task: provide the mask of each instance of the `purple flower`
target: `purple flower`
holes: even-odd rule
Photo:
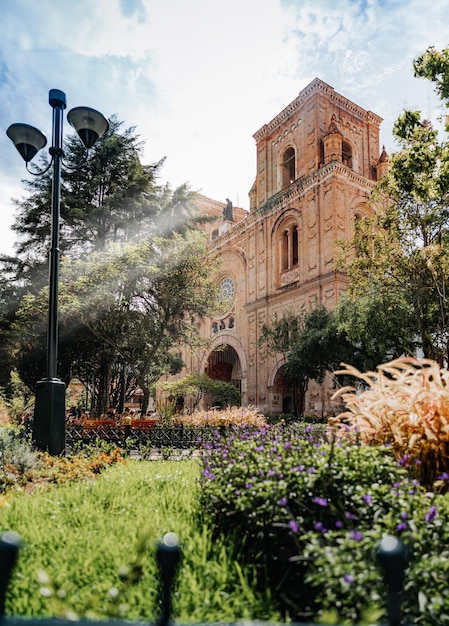
[[[288,501],[286,497],[282,497],[278,502],[279,506],[283,507],[286,506]]]
[[[398,532],[400,532],[404,531],[408,529],[408,524],[405,522],[400,522],[397,526],[396,528]]]
[[[315,497],[314,499],[313,497],[313,502],[314,502],[320,506],[326,507],[327,505],[328,507],[328,500],[327,498]]]
[[[404,520],[408,519],[408,513],[406,511],[402,511],[400,515],[401,519]]]
[[[297,533],[299,529],[298,530],[298,526],[295,520],[290,520],[288,524],[289,528],[293,531],[291,532]]]
[[[361,531],[351,530],[350,533],[350,537],[357,542],[360,542],[363,538],[363,533],[359,532]]]
[[[437,507],[434,505],[432,505],[429,510],[425,517],[426,522],[431,522],[437,515]]]
[[[440,480],[444,481],[448,481],[449,479],[449,474],[447,472],[443,472],[438,478]]]
[[[335,527],[338,529],[344,528],[343,527],[344,525],[342,521],[341,520],[337,520],[335,523]]]
[[[370,504],[372,501],[372,496],[369,494],[364,494],[362,498],[363,502],[367,503],[365,504]]]
[[[324,534],[328,533],[327,532],[327,530],[324,526],[323,523],[319,521],[314,524],[314,529]]]
[[[354,580],[353,576],[349,574],[345,574],[344,577],[344,581],[349,584],[351,584],[355,581]]]
[[[349,520],[355,520],[356,518],[357,517],[353,514],[347,511],[344,514],[345,518]]]

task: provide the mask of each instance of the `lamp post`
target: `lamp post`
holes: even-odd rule
[[[61,184],[61,167],[63,156],[63,113],[66,107],[66,94],[60,90],[52,89],[49,93],[49,103],[53,110],[52,125],[52,145],[49,149],[51,160],[49,167],[41,172],[32,172],[27,165],[46,144],[46,138],[37,128],[21,123],[12,124],[6,132],[25,161],[28,172],[34,175],[44,174],[53,164],[51,215],[51,243],[49,261],[49,288],[46,369],[46,377],[37,382],[36,389],[33,429],[33,439],[38,449],[47,451],[53,455],[61,455],[65,450],[65,384],[57,376],[58,340],[58,291],[60,258],[59,241],[60,196]],[[96,110],[86,107],[78,107],[68,111],[67,120],[76,131],[87,151],[108,130],[109,124],[105,117]]]

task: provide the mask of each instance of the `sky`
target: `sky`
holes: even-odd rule
[[[253,134],[285,108],[316,76],[331,85],[338,93],[382,117],[381,142],[391,154],[396,148],[392,136],[393,123],[404,109],[419,110],[435,123],[443,108],[429,81],[413,77],[412,60],[432,45],[438,50],[449,46],[449,0],[297,0],[73,0],[0,0],[0,254],[12,254],[16,235],[11,230],[17,210],[12,201],[26,196],[22,181],[27,175],[25,164],[4,132],[11,123],[24,122],[37,127],[51,140],[51,110],[47,100],[50,88],[66,92],[67,110],[82,105],[93,107],[108,117],[116,114],[126,127],[135,126],[144,144],[142,163],[154,163],[166,156],[159,183],[168,182],[174,188],[188,181],[192,189],[223,203],[229,197],[235,206],[249,209],[248,194],[256,174],[256,149]],[[64,121],[64,129],[69,134],[71,127]]]

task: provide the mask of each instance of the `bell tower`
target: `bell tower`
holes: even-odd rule
[[[275,195],[322,168],[331,162],[339,162],[367,180],[377,181],[377,167],[380,155],[379,140],[379,129],[382,119],[375,114],[362,108],[336,92],[333,87],[316,78],[282,111],[272,120],[260,128],[253,136],[256,142],[257,158],[256,178],[250,193],[250,211],[258,210]]]

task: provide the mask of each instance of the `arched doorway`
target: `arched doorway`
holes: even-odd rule
[[[218,380],[234,384],[241,393],[241,400],[242,406],[246,406],[248,401],[247,380],[247,366],[245,353],[237,337],[233,334],[222,331],[215,339],[208,352],[204,356],[199,370],[205,373],[214,380]],[[203,408],[210,408],[211,404],[207,404],[207,397],[202,404]]]
[[[282,413],[285,414],[291,413],[293,410],[293,398],[292,398],[290,386],[285,376],[284,365],[282,365],[277,371],[274,378],[273,384],[274,390],[282,399]]]
[[[241,369],[239,357],[235,349],[231,346],[226,344],[211,352],[204,372],[212,379],[232,383],[241,391]]]
[[[287,378],[285,372],[285,365],[281,365],[276,372],[273,379],[273,392],[282,398],[282,414],[289,414],[294,413],[301,414],[304,412],[304,396],[299,389],[296,389]]]

